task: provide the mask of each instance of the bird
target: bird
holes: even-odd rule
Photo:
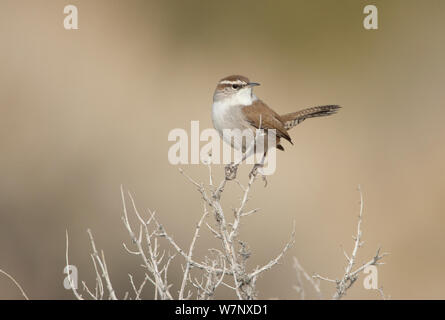
[[[213,95],[212,114],[212,120],[214,127],[225,142],[230,144],[235,149],[241,151],[245,154],[251,143],[256,145],[256,141],[250,141],[246,137],[224,134],[227,130],[231,131],[236,130],[251,130],[254,132],[258,129],[266,130],[275,129],[276,133],[276,142],[275,146],[278,150],[285,151],[281,140],[286,140],[293,145],[293,143],[288,131],[305,120],[311,118],[329,116],[335,114],[341,107],[338,105],[325,105],[310,107],[298,111],[280,115],[259,98],[253,92],[253,88],[260,85],[259,83],[250,81],[247,77],[240,75],[231,75],[222,79],[218,82]],[[236,176],[236,170],[238,166],[232,163],[226,166],[226,179],[233,180]],[[251,174],[255,174],[255,170],[263,164],[256,164]],[[268,146],[266,144],[263,160],[268,150]]]

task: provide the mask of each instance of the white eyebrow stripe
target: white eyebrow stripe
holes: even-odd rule
[[[229,81],[231,80],[224,80],[219,82],[221,83],[219,84],[231,84],[246,85],[247,83],[241,80]]]

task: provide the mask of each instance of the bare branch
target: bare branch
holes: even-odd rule
[[[0,269],[0,273],[4,275],[9,278],[20,291],[23,296],[26,299],[24,300],[29,300],[28,296],[26,294],[20,285],[11,275],[4,271],[5,270]]]
[[[78,293],[73,281],[72,281],[70,273],[68,269],[69,265],[68,257],[69,255],[69,245],[68,232],[66,229],[66,264],[68,276],[67,277],[70,284],[70,286],[75,296],[78,300],[84,300],[82,296]]]
[[[105,281],[107,289],[109,294],[109,298],[112,300],[117,300],[109,275],[105,259],[105,256],[103,251],[101,251],[101,255],[100,257],[97,251],[92,233],[90,229],[88,229],[87,232],[89,236],[93,253],[92,253],[96,260],[101,271],[101,275],[102,277]]]
[[[386,253],[380,254],[380,247],[377,251],[376,255],[369,261],[358,268],[354,271],[352,271],[354,266],[356,263],[357,253],[359,249],[363,244],[362,240],[362,233],[361,226],[362,222],[364,205],[363,196],[360,186],[359,185],[358,190],[360,194],[360,209],[358,218],[357,229],[356,235],[353,238],[354,242],[354,246],[352,252],[350,256],[343,250],[344,255],[348,263],[347,263],[343,277],[339,280],[334,280],[318,275],[312,276],[315,278],[331,282],[336,283],[336,291],[333,296],[333,299],[336,300],[340,299],[345,296],[348,290],[355,282],[358,278],[359,274],[363,271],[369,266],[374,265],[378,265],[383,264],[379,261],[388,254]]]
[[[192,258],[193,250],[195,246],[196,239],[197,239],[199,235],[199,231],[204,220],[207,217],[208,213],[206,206],[204,204],[204,212],[201,218],[196,227],[195,233],[190,246],[186,265],[186,270],[185,268],[183,279],[179,293],[179,300],[183,300],[184,298],[184,291],[188,276],[191,266],[190,262]]]
[[[296,257],[294,257],[294,268],[296,269],[297,273],[297,279],[299,283],[302,290],[300,293],[302,297],[302,300],[304,300],[305,295],[303,285],[301,281],[301,273],[305,278],[311,285],[315,292],[316,292],[319,299],[322,299],[322,294],[319,281],[315,281],[304,269],[301,265]]]
[[[250,275],[251,278],[255,278],[263,272],[271,269],[274,265],[278,264],[279,260],[283,257],[287,250],[294,244],[295,238],[295,221],[294,221],[292,234],[290,239],[286,245],[276,258],[272,259],[269,263],[260,268],[259,268],[252,273]]]

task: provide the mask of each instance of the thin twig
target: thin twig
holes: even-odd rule
[[[24,300],[29,300],[28,296],[26,294],[23,289],[20,285],[11,275],[4,271],[5,270],[0,269],[0,273],[3,274],[11,280],[20,291],[23,296],[26,299]]]
[[[191,267],[191,263],[190,262],[192,258],[193,250],[195,246],[196,239],[197,239],[199,235],[199,231],[204,220],[207,217],[208,213],[206,206],[204,204],[204,212],[201,218],[196,227],[195,233],[190,246],[186,266],[186,270],[185,268],[183,279],[179,293],[179,300],[183,300],[184,298],[184,291],[185,287],[188,277],[189,272]]]
[[[70,273],[68,269],[70,265],[69,264],[68,258],[69,254],[69,245],[68,232],[66,229],[66,263],[67,271],[68,275],[67,276],[71,289],[78,300],[84,300],[82,296],[77,291],[77,289],[72,281]]]
[[[296,269],[298,278],[300,274],[304,274],[303,275],[307,281],[311,284],[319,299],[323,299],[319,281],[315,281],[305,270],[301,265],[296,257],[294,257],[294,268]],[[303,289],[302,296],[302,300],[304,300],[304,289]],[[301,284],[302,289],[303,287],[302,282]],[[299,281],[300,283],[302,281],[300,279]]]
[[[363,194],[359,185],[358,190],[360,194],[360,207],[357,226],[357,230],[356,234],[353,238],[354,242],[354,246],[351,255],[348,255],[343,249],[343,253],[347,261],[344,274],[340,280],[335,280],[320,276],[318,274],[313,276],[313,278],[335,283],[336,285],[336,291],[331,299],[338,300],[345,296],[347,292],[355,282],[358,278],[359,274],[367,267],[373,265],[380,265],[384,263],[379,262],[387,253],[380,254],[380,248],[378,249],[376,254],[371,260],[364,264],[353,272],[353,268],[356,263],[357,254],[359,249],[363,244],[362,240],[362,231],[361,227],[363,216],[364,205]]]

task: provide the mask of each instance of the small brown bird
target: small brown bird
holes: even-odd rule
[[[285,151],[281,143],[281,138],[293,143],[287,131],[294,127],[306,119],[316,117],[328,116],[334,114],[339,110],[340,106],[336,105],[332,105],[318,106],[304,109],[296,112],[280,115],[270,108],[262,101],[253,94],[253,87],[260,85],[254,82],[250,82],[248,78],[240,75],[232,75],[222,79],[218,83],[213,96],[212,119],[215,128],[227,143],[231,144],[233,148],[244,151],[245,153],[251,142],[241,137],[231,137],[223,134],[223,130],[227,129],[231,130],[238,129],[242,131],[246,129],[250,129],[254,131],[260,127],[266,131],[269,129],[275,129],[277,137],[276,148]]]

